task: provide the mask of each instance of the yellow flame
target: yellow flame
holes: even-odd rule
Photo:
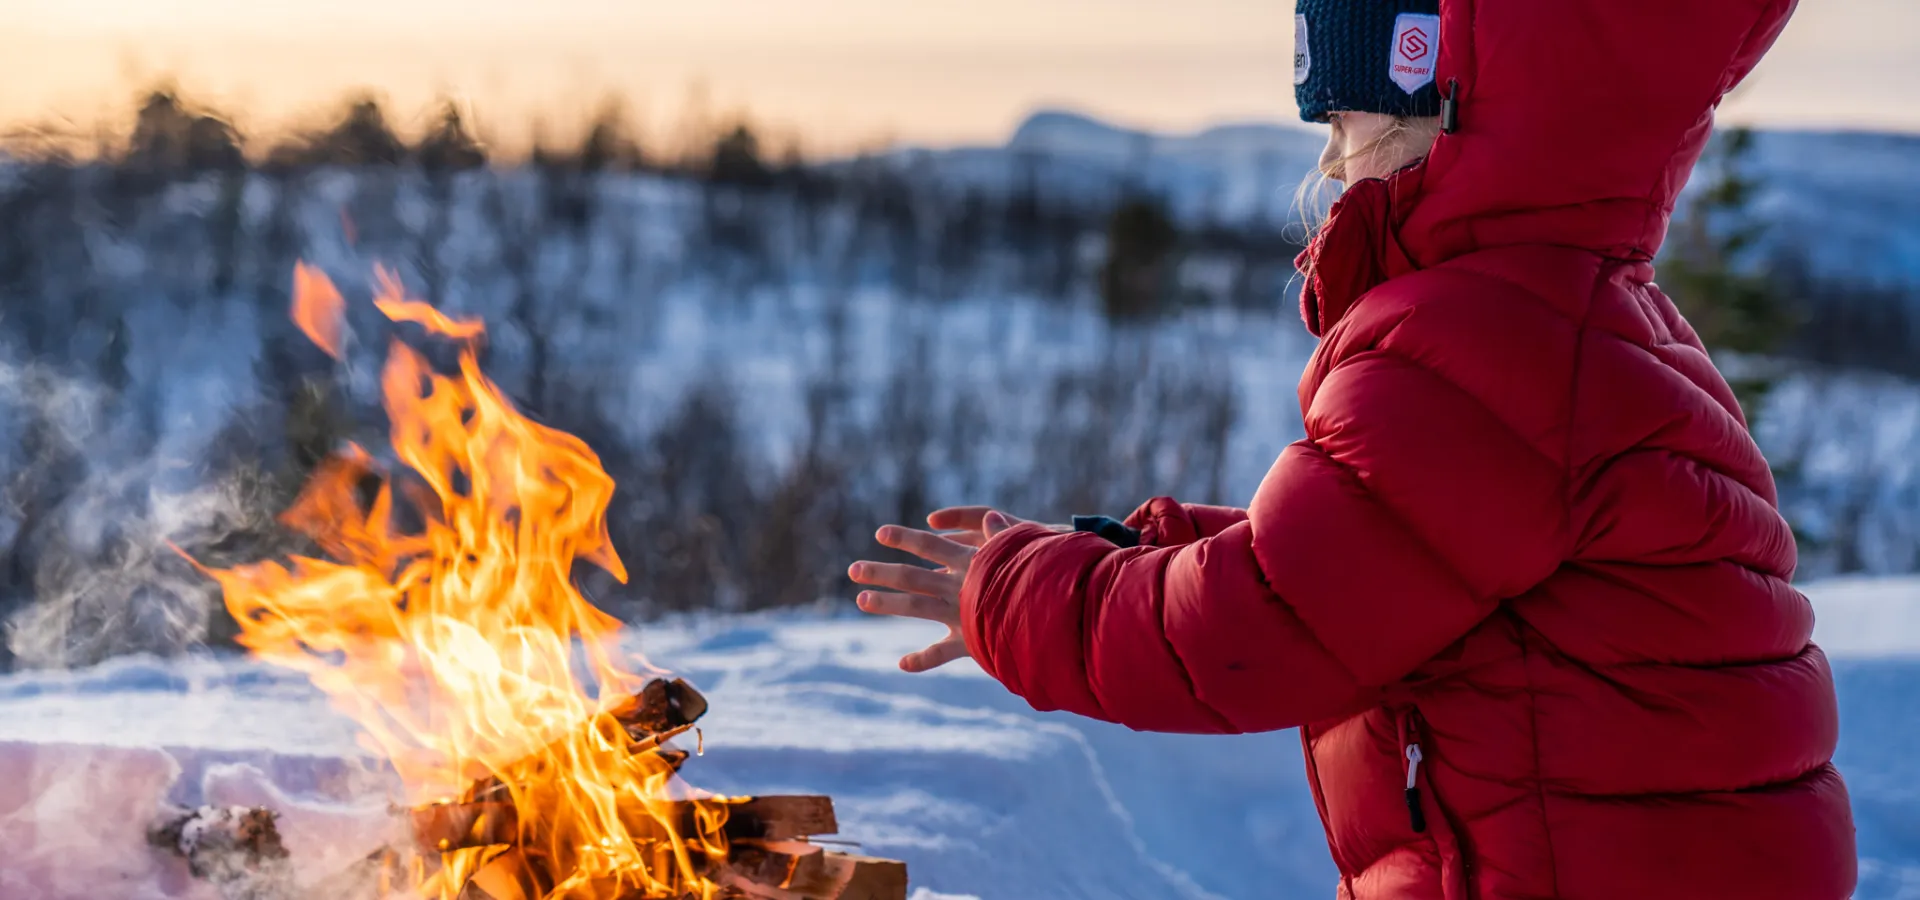
[[[701,875],[700,859],[724,855],[724,803],[698,802],[692,828],[681,818],[688,806],[667,797],[673,766],[650,748],[637,748],[604,708],[638,690],[652,669],[614,657],[620,623],[588,602],[571,579],[575,560],[592,562],[624,582],[627,574],[608,536],[605,513],[615,485],[592,450],[576,437],[526,419],[478,368],[481,322],[456,320],[405,295],[397,276],[381,269],[377,305],[392,321],[420,324],[431,336],[459,344],[457,373],[437,373],[422,355],[397,339],[389,348],[382,386],[398,473],[383,472],[370,453],[353,445],[321,465],[281,522],[313,539],[327,559],[303,557],[208,571],[221,585],[245,646],[259,658],[302,671],[364,729],[363,743],[390,761],[416,806],[450,798],[472,800],[475,780],[500,786],[519,815],[514,845],[457,849],[442,854],[441,870],[413,887],[450,900],[469,882],[514,882],[518,896],[575,900],[713,895],[717,888]],[[339,293],[318,269],[297,268],[294,319],[338,355]]]

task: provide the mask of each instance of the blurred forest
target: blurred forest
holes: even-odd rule
[[[286,317],[293,264],[308,259],[362,300],[373,262],[391,264],[421,298],[489,321],[488,371],[536,418],[585,438],[615,476],[614,540],[635,576],[625,587],[582,571],[590,597],[620,616],[845,604],[844,564],[872,551],[872,529],[953,502],[985,502],[1051,521],[1090,512],[1120,515],[1158,493],[1199,502],[1242,501],[1299,423],[1292,383],[1312,346],[1294,312],[1292,261],[1303,234],[1278,222],[1176,218],[1163,197],[1125,177],[1100,192],[1056,190],[1031,153],[1009,153],[1000,188],[948,178],[909,150],[817,161],[767,143],[750,120],[703,126],[648,146],[611,103],[576,142],[497,161],[450,103],[418,135],[399,135],[380,102],[358,97],[302,132],[256,143],[217,111],[162,89],[145,96],[124,133],[100,137],[85,155],[19,131],[0,157],[0,615],[7,623],[0,665],[67,666],[128,652],[176,652],[232,639],[215,591],[167,545],[220,565],[303,550],[274,520],[318,460],[346,440],[383,448],[371,339],[342,365],[310,346]],[[1905,291],[1816,277],[1799,259],[1758,254],[1744,136],[1727,133],[1697,176],[1711,180],[1676,223],[1662,282],[1726,359],[1780,475],[1784,501],[1803,538],[1808,574],[1920,570],[1920,388],[1920,338]],[[381,333],[363,301],[353,316],[359,334]]]

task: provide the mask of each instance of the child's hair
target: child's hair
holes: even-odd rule
[[[1389,127],[1373,140],[1333,162],[1331,168],[1324,166],[1302,181],[1296,193],[1295,206],[1309,236],[1324,224],[1328,210],[1339,193],[1329,186],[1355,161],[1367,158],[1387,148],[1397,146],[1403,142],[1412,142],[1423,148],[1430,147],[1441,131],[1439,117],[1395,117]]]

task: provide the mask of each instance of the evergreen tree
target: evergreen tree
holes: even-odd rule
[[[1749,128],[1735,128],[1720,133],[1699,165],[1696,176],[1707,178],[1675,223],[1660,270],[1662,285],[1710,350],[1739,354],[1743,359],[1732,385],[1750,422],[1773,383],[1763,364],[1781,350],[1796,324],[1791,302],[1755,252],[1770,226],[1752,207],[1762,185],[1752,172],[1755,135]]]
[[[139,110],[125,153],[125,162],[131,169],[145,173],[172,176],[208,171],[231,171],[241,169],[245,163],[238,133],[227,121],[215,114],[190,108],[171,90],[157,88],[149,94]]]
[[[1179,230],[1162,202],[1142,194],[1123,201],[1113,212],[1108,221],[1106,257],[1100,272],[1100,288],[1105,311],[1111,318],[1132,318],[1149,315],[1161,311],[1171,290],[1175,255],[1180,239]]]
[[[437,124],[415,147],[414,155],[424,169],[439,172],[468,170],[484,166],[487,160],[486,151],[470,132],[457,105],[447,101],[442,107]]]
[[[711,154],[710,173],[713,180],[720,183],[762,187],[769,182],[771,174],[762,157],[759,138],[749,125],[741,123],[720,137],[715,143]]]

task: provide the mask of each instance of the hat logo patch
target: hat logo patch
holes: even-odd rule
[[[1401,35],[1400,44],[1400,51],[1403,56],[1412,59],[1419,59],[1424,57],[1428,48],[1426,32],[1416,27],[1409,29]]]
[[[1438,54],[1439,16],[1428,14],[1403,13],[1396,18],[1393,39],[1393,46],[1389,63],[1391,80],[1409,94],[1413,94],[1425,86],[1434,83]]]
[[[1308,21],[1304,14],[1296,14],[1295,19],[1294,85],[1304,84],[1308,80],[1311,70],[1311,58]]]

